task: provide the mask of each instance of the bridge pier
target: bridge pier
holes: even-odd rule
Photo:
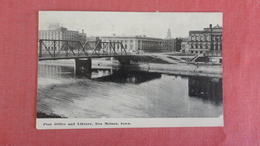
[[[130,60],[121,60],[119,61],[121,65],[130,65]]]
[[[86,60],[75,59],[75,67],[76,75],[84,75],[91,76],[92,61],[91,58],[89,58]]]
[[[119,62],[121,65],[130,65],[131,61],[129,58],[116,58]]]

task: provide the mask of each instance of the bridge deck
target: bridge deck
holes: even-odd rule
[[[128,57],[137,56],[135,55],[100,55],[96,56],[92,55],[93,56],[79,56],[65,57],[45,57],[47,58],[39,57],[38,59],[39,61],[48,60],[53,60],[68,59],[77,59],[92,58],[97,58],[112,57]]]

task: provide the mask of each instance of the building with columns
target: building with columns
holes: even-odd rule
[[[189,53],[194,54],[204,54],[208,56],[221,56],[222,54],[222,27],[218,25],[214,26],[213,28],[211,24],[210,24],[209,28],[205,28],[202,30],[193,30],[189,31],[189,42],[188,40]]]
[[[112,36],[100,36],[99,39],[103,42],[121,42],[126,50],[126,51],[130,53],[134,53],[139,54],[139,53],[156,52],[173,52],[174,50],[174,39],[163,39],[159,38],[147,37],[143,35],[133,36],[118,36],[114,35]]]

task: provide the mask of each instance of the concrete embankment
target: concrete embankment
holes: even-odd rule
[[[137,63],[134,63],[130,65],[123,65],[126,67],[133,70],[138,70],[143,71],[154,72],[172,74],[182,75],[193,76],[200,76],[217,77],[221,78],[222,76],[222,67],[223,66],[219,65],[199,64],[199,65],[184,63],[167,63],[169,64],[161,63],[154,63],[141,62]],[[111,61],[103,59],[93,59],[92,63],[92,67],[95,68],[112,67],[118,67],[119,63],[112,63]],[[43,61],[38,63],[42,64],[55,65],[70,66],[74,66],[75,64],[74,60],[61,60],[59,61]]]
[[[128,68],[144,71],[153,72],[163,73],[172,74],[182,75],[193,76],[200,76],[217,77],[221,78],[222,76],[222,66],[220,65],[214,66],[216,65],[198,65],[179,63],[181,64],[165,64],[147,63],[142,63],[134,66],[133,65],[128,66]]]
[[[189,63],[184,60],[183,61],[184,56],[172,56],[168,54],[154,54],[150,55],[158,59],[159,60],[167,62],[168,63],[157,62],[153,62],[141,63],[137,64],[137,67],[132,67],[133,69],[135,68],[139,70],[142,70],[152,72],[165,73],[182,75],[193,76],[200,76],[217,77],[222,78],[222,65],[220,64],[216,65],[204,63],[193,64]],[[189,56],[190,59],[194,56]]]

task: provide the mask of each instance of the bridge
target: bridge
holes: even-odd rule
[[[38,58],[39,61],[49,60],[70,59],[75,59],[76,73],[76,74],[80,74],[84,72],[85,71],[90,71],[91,69],[91,58],[113,57],[118,60],[121,64],[130,64],[130,60],[134,58],[135,55],[128,54],[125,48],[121,42],[110,42],[92,41],[88,41],[83,44],[79,41],[71,40],[61,40],[43,39],[39,39]]]
[[[44,39],[40,39],[39,42],[39,61],[44,60],[50,60],[67,59],[88,58],[112,57],[117,56],[129,56],[126,51],[126,50],[121,42],[110,42],[92,41],[88,41],[83,44],[79,41],[67,40],[58,40]]]

